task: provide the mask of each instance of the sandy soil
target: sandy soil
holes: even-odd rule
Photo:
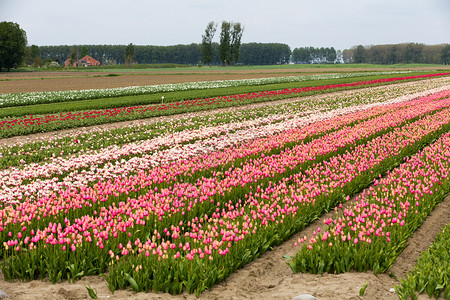
[[[383,300],[398,299],[393,290],[394,285],[400,283],[394,278],[403,278],[414,265],[420,252],[426,250],[433,240],[441,227],[450,222],[450,195],[432,212],[418,231],[410,238],[408,247],[401,254],[388,273],[376,276],[372,273],[360,273],[352,272],[338,275],[334,274],[315,275],[311,274],[294,274],[286,264],[285,255],[293,256],[298,249],[294,246],[294,242],[300,237],[312,235],[312,231],[323,225],[323,220],[334,216],[334,211],[326,214],[283,244],[266,253],[233,274],[225,281],[204,292],[199,299],[291,299],[300,294],[308,294],[322,300],[335,299],[378,299]],[[109,291],[103,278],[99,276],[86,277],[72,284],[66,282],[52,284],[48,281],[6,282],[0,274],[0,288],[14,299],[20,300],[43,299],[90,299],[85,287],[89,285],[97,290],[98,299],[196,299],[194,295],[184,293],[176,296],[162,293],[136,293],[130,290],[124,290],[116,291],[114,295]],[[363,297],[359,297],[359,290],[367,281],[368,285]],[[352,204],[352,200],[345,204],[343,209]],[[418,299],[429,299],[424,294]]]

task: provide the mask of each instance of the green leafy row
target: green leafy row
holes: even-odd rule
[[[437,235],[436,239],[428,249],[419,258],[414,270],[409,273],[406,279],[401,279],[401,285],[396,287],[396,292],[400,299],[408,299],[409,295],[413,300],[417,299],[416,291],[420,294],[426,292],[430,298],[434,296],[437,300],[442,294],[445,299],[450,299],[450,224],[448,224],[442,228],[441,232]]]

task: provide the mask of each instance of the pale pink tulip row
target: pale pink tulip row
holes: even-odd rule
[[[371,244],[376,239],[382,238],[389,243],[392,231],[399,230],[406,225],[409,216],[422,211],[421,206],[431,206],[425,202],[424,197],[440,192],[440,186],[444,181],[448,181],[450,174],[450,133],[446,133],[440,139],[412,157],[407,159],[402,165],[395,169],[386,176],[375,180],[373,186],[363,191],[355,205],[346,209],[334,218],[325,220],[326,227],[320,235],[309,239],[309,249],[313,248],[315,243],[322,242],[335,246],[344,242],[352,244],[361,243]],[[307,242],[306,237],[299,242]]]

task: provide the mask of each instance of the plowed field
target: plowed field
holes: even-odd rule
[[[0,93],[8,93],[31,92],[65,90],[94,89],[152,85],[172,83],[224,80],[243,79],[303,75],[318,73],[321,74],[325,73],[367,71],[399,71],[408,69],[398,68],[393,69],[387,68],[323,68],[311,69],[307,68],[301,69],[245,69],[241,70],[231,69],[215,70],[217,69],[208,70],[207,68],[199,69],[194,69],[166,70],[137,70],[133,72],[116,70],[97,72],[74,71],[54,72],[6,72],[0,73]],[[425,70],[433,68],[415,68],[415,70]]]

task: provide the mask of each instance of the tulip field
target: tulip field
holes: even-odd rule
[[[337,90],[332,85],[190,100],[147,106],[137,106],[0,119],[0,137],[6,137],[76,127],[64,135],[47,135],[31,140],[24,138],[0,145],[0,267],[5,280],[48,280],[54,283],[65,281],[73,282],[85,276],[103,275],[110,291],[131,289],[137,292],[193,293],[197,295],[223,281],[234,272],[290,238],[326,212],[335,210],[335,217],[330,218],[309,237],[300,238],[295,244],[297,253],[286,262],[294,273],[340,273],[352,271],[386,273],[406,246],[408,240],[450,191],[450,78],[447,74],[437,73],[415,78],[395,77],[383,80],[391,84],[378,86],[370,82],[346,83],[338,87],[357,85],[359,89]],[[448,260],[449,239],[447,226],[410,274],[396,289],[399,298],[416,297],[416,292],[450,298],[450,270],[448,264],[436,270],[434,259]],[[89,130],[80,126],[143,118],[179,108],[184,114],[150,123],[135,123],[119,127],[100,127]],[[247,108],[195,115],[183,108],[223,104],[264,102]],[[38,95],[8,95],[11,106],[22,105],[19,101],[65,102],[65,92],[40,101]],[[431,280],[419,274],[440,274]],[[214,85],[201,84],[197,89],[207,89]],[[297,98],[306,91],[321,91]],[[152,89],[148,88],[135,93],[152,93]],[[293,98],[288,101],[268,102],[282,98]],[[73,97],[85,97],[78,91]]]
[[[146,92],[152,94],[158,91],[165,91],[166,86],[160,86],[160,89],[150,89],[142,91],[144,96],[133,98],[122,97],[129,94],[118,92],[114,98],[115,89],[103,90],[95,90],[85,93],[73,91],[79,96],[72,98],[67,92],[63,92],[54,98],[52,92],[36,93],[5,94],[0,100],[1,104],[4,108],[0,112],[0,133],[0,137],[5,137],[50,131],[85,126],[124,121],[203,110],[248,104],[258,102],[263,102],[333,91],[388,84],[397,82],[423,79],[449,75],[449,73],[436,73],[411,76],[392,77],[376,79],[330,84],[278,89],[274,90],[263,90],[259,87],[252,92],[190,99],[186,99],[179,101],[167,99],[165,104],[163,96],[155,103],[155,99],[145,97]],[[271,81],[267,79],[258,79],[258,81],[241,80],[231,85],[226,82],[222,84],[193,84],[189,86],[190,92],[197,90],[216,91],[215,87],[230,86],[234,88],[243,85],[248,89],[254,85],[258,86]],[[186,84],[172,86],[166,90],[183,91],[188,88]],[[324,77],[309,77],[318,82]],[[283,83],[291,83],[289,77],[285,77]],[[339,75],[338,79],[354,77]],[[303,80],[299,80],[295,84],[300,85]],[[50,102],[64,102],[58,105]],[[43,98],[48,100],[36,100],[36,98]],[[144,103],[148,105],[133,105]],[[385,74],[381,71],[378,76]],[[334,78],[328,76],[324,78]],[[74,101],[82,99],[84,101]],[[63,101],[64,96],[67,100]],[[97,100],[100,97],[106,97]]]

